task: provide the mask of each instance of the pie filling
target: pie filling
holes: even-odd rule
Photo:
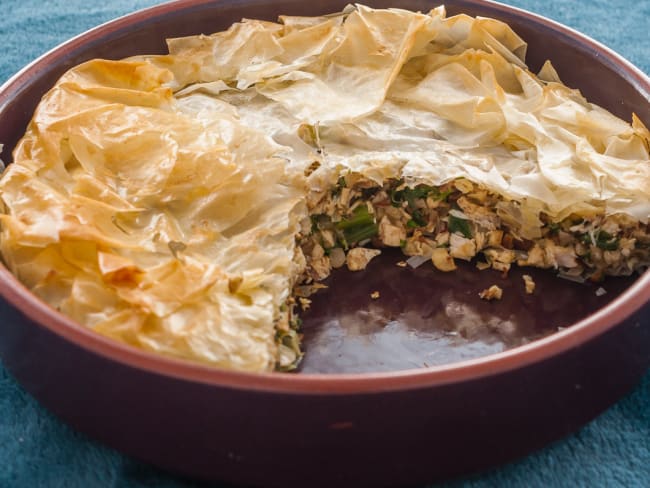
[[[386,247],[399,247],[410,260],[410,267],[416,267],[428,263],[444,273],[456,269],[455,259],[474,261],[478,270],[493,269],[507,274],[512,264],[555,270],[559,277],[578,282],[600,282],[607,276],[629,275],[650,265],[650,236],[648,226],[623,215],[570,215],[558,222],[541,213],[537,219],[535,228],[522,229],[521,206],[465,179],[459,179],[441,186],[419,185],[409,187],[400,179],[389,179],[381,186],[359,174],[348,173],[341,176],[330,190],[310,193],[307,198],[310,217],[304,220],[296,241],[307,265],[295,288],[290,303],[305,308],[309,306],[308,297],[322,286],[317,283],[328,277],[333,269],[345,267],[352,271],[361,271]],[[300,319],[293,306],[278,326],[278,343],[284,352],[277,366],[278,370],[292,370],[298,365],[301,355],[299,336]],[[527,292],[533,293],[535,283],[526,275]],[[482,298],[499,298],[492,295],[489,289]]]

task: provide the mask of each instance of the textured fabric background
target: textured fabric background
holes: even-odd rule
[[[0,365],[0,488],[19,487],[158,487],[181,488],[197,485],[173,477],[93,442],[59,422],[26,393]],[[449,487],[527,486],[532,487],[563,486],[650,486],[650,374],[647,374],[637,389],[579,432],[524,459],[477,476],[448,483]],[[0,57],[0,83],[4,81],[24,65],[61,42],[91,27],[124,14],[158,3],[154,0],[0,0],[0,45],[3,51]],[[508,0],[504,2],[547,16],[568,25],[600,41],[617,51],[644,71],[650,74],[650,0]]]

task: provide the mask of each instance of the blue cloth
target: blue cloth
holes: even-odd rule
[[[0,487],[142,487],[149,486],[177,488],[195,486],[95,443],[58,421],[25,392],[0,365]],[[446,483],[448,487],[567,486],[650,486],[650,373],[635,390],[577,433],[519,461],[477,476]],[[0,81],[4,81],[28,62],[72,36],[112,18],[155,4],[156,0],[108,0],[100,3],[80,0],[0,0],[0,46],[4,47],[0,61]],[[650,73],[649,34],[650,0],[593,0],[589,1],[555,0],[502,0],[507,3],[544,15],[577,29],[616,50],[646,73]]]

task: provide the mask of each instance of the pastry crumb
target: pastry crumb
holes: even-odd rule
[[[304,311],[308,310],[311,304],[311,300],[307,298],[301,297],[299,297],[299,299],[300,305],[303,311]]]
[[[406,267],[407,265],[406,261],[400,261],[395,264],[399,267]]]
[[[503,290],[497,285],[493,285],[488,288],[483,290],[479,294],[479,298],[490,301],[493,300],[500,300],[503,294]]]
[[[380,295],[379,291],[375,291],[371,293],[370,296],[373,299],[377,299],[381,296]]]
[[[523,277],[524,282],[525,286],[525,290],[527,294],[533,294],[534,290],[535,290],[536,284],[533,279],[530,275],[525,274]]]

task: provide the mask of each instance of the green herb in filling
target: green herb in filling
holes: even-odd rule
[[[599,248],[603,250],[607,250],[611,251],[619,249],[619,239],[602,230],[600,230],[594,233],[586,233],[582,235],[579,239],[582,243],[586,245],[590,245],[595,244]]]
[[[370,214],[366,205],[359,205],[350,217],[342,220],[336,224],[337,229],[342,231],[346,244],[353,244],[373,237],[378,234],[378,227],[374,220],[374,216]]]
[[[596,246],[603,250],[607,250],[611,251],[619,249],[619,239],[618,239],[606,232],[601,230],[598,233],[596,237]]]
[[[436,192],[440,194],[435,188],[427,185],[419,185],[413,188],[404,188],[401,190],[392,190],[390,195],[392,204],[395,206],[400,206],[405,201],[407,202],[410,209],[416,209],[417,205],[416,201],[419,199],[424,199],[432,193]],[[402,182],[398,182],[398,186]]]
[[[453,189],[442,191],[438,188],[434,187],[428,195],[428,197],[430,197],[437,201],[447,201],[448,197],[455,191]]]
[[[467,220],[450,215],[448,219],[448,229],[450,233],[457,233],[462,235],[466,238],[472,238],[472,232],[470,224],[468,220]]]
[[[561,225],[558,223],[551,223],[547,225],[548,229],[548,232],[550,235],[554,235],[558,233],[561,228]]]
[[[420,225],[413,219],[410,219],[406,224],[408,228],[416,228]]]

